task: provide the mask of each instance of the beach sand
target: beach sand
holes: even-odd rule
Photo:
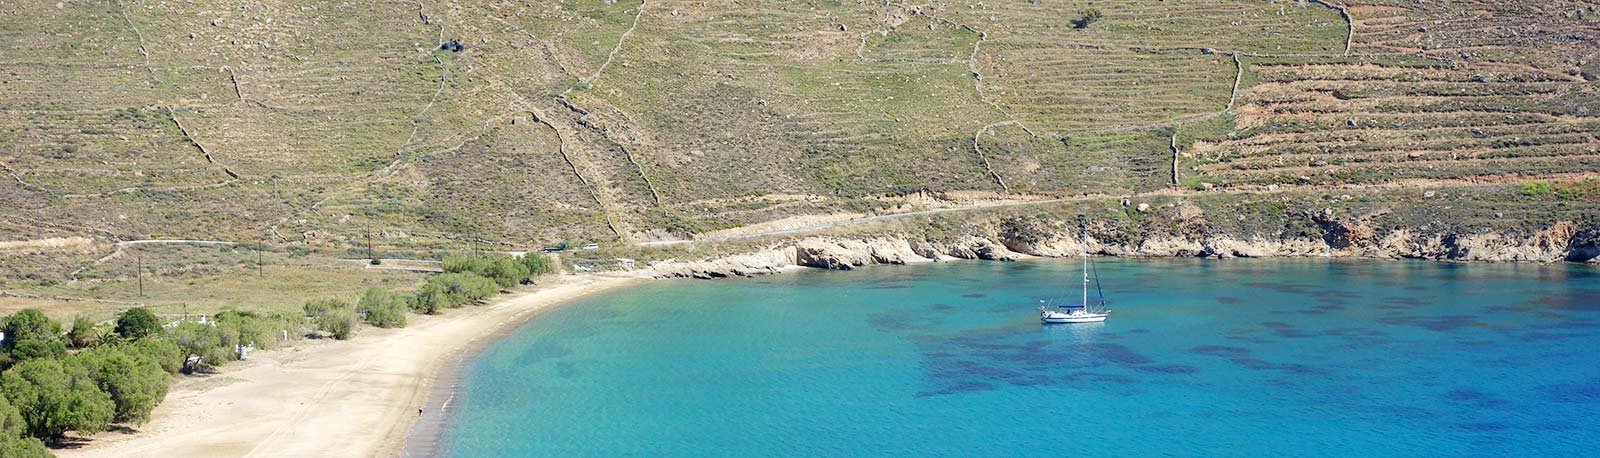
[[[540,313],[583,296],[619,287],[637,279],[588,275],[552,277],[536,288],[511,294],[488,305],[450,310],[439,316],[410,316],[410,326],[399,330],[364,327],[352,341],[305,340],[294,348],[256,352],[243,361],[224,366],[219,373],[200,377],[180,377],[163,403],[154,410],[152,421],[137,428],[137,432],[109,432],[96,435],[81,448],[56,450],[60,458],[215,457],[362,457],[399,455],[409,427],[419,419],[418,409],[425,407],[434,381],[456,363],[455,355]]]

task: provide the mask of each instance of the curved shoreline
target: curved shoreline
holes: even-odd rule
[[[486,305],[453,310],[439,316],[414,316],[410,327],[399,329],[366,328],[354,341],[306,341],[292,348],[260,352],[211,376],[181,378],[153,415],[154,420],[135,431],[97,434],[81,448],[56,450],[58,456],[124,458],[151,456],[437,456],[446,423],[451,419],[449,404],[466,373],[468,362],[502,337],[545,312],[583,298],[652,277],[718,277],[768,274],[815,267],[844,270],[871,264],[895,264],[960,259],[1014,260],[1021,258],[1062,256],[1028,245],[1022,254],[999,242],[977,237],[946,247],[923,246],[892,238],[860,240],[814,237],[786,247],[692,263],[659,263],[643,270],[616,276],[593,274],[559,276],[534,289],[515,292]],[[1046,246],[1065,252],[1083,247]],[[1294,257],[1271,252],[1267,257]],[[425,409],[421,419],[414,410]]]
[[[473,361],[495,343],[543,314],[600,291],[595,291],[578,296],[565,298],[557,303],[524,312],[498,324],[485,334],[474,338],[426,371],[430,376],[417,386],[416,396],[422,400],[413,404],[421,405],[424,413],[394,426],[385,437],[379,456],[393,456],[422,458],[442,456],[445,428],[453,416],[451,407]]]
[[[454,349],[445,352],[422,373],[422,381],[414,386],[410,405],[420,405],[424,413],[418,416],[410,416],[408,407],[401,421],[390,426],[380,443],[376,456],[429,457],[439,456],[444,429],[452,414],[449,408],[456,395],[470,363],[491,345],[545,313],[592,295],[602,293],[631,282],[642,279],[631,277],[615,277],[594,275],[562,276],[568,280],[575,278],[585,282],[574,285],[558,285],[554,288],[569,287],[588,288],[547,298],[533,297],[544,291],[533,291],[505,299],[499,303],[531,302],[526,309],[520,310]]]
[[[434,415],[422,415],[404,424],[403,437],[398,443],[398,453],[381,453],[379,455],[407,457],[438,457],[445,450],[444,441],[445,428],[454,414],[450,408],[466,375],[470,362],[475,359],[493,342],[505,333],[498,333],[494,338],[482,340],[457,353],[450,361],[449,368],[440,370],[437,377],[423,390],[427,393],[424,409]],[[386,446],[396,446],[397,442],[385,441]]]
[[[301,456],[396,456],[403,452],[406,436],[417,421],[417,412],[435,388],[450,386],[444,375],[474,348],[482,346],[548,310],[637,281],[634,277],[588,275],[555,277],[535,289],[519,291],[482,306],[457,309],[438,316],[413,316],[411,326],[398,329],[366,328],[351,341],[306,341],[291,348],[254,353],[249,359],[224,367],[220,374],[181,378],[152,415],[153,420],[131,432],[109,432],[95,435],[80,448],[55,450],[61,458],[124,458],[180,456],[236,457]]]

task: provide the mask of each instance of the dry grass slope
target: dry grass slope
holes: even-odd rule
[[[880,197],[917,193],[1062,195],[1156,192],[1172,186],[1381,186],[1413,180],[1517,180],[1590,175],[1600,169],[1599,12],[1591,2],[1234,1],[878,1],[712,2],[677,0],[441,1],[249,1],[64,0],[0,5],[0,241],[81,235],[104,242],[159,237],[253,241],[336,254],[362,243],[369,228],[389,250],[459,249],[466,240],[520,248],[558,241],[635,240],[695,234],[790,217],[881,208]],[[80,270],[86,256],[2,255],[11,271]],[[450,40],[466,46],[459,53],[439,48]]]

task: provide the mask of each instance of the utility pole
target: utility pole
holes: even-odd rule
[[[142,252],[136,251],[136,273],[138,293],[138,297],[144,297],[144,291],[142,279]]]
[[[368,225],[366,231],[366,241],[369,258],[369,261],[375,261],[376,259],[374,251],[372,247],[372,235],[370,225]]]
[[[258,243],[257,250],[256,248],[257,254],[258,276],[260,278],[264,278],[264,268],[262,251],[263,251],[265,241],[263,237]]]

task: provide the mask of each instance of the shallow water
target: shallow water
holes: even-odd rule
[[[745,280],[659,282],[593,298],[547,314],[506,337],[472,363],[444,439],[445,455],[461,457],[544,456],[1061,456],[1086,452],[1087,456],[1595,456],[1600,440],[1600,270],[1592,267],[1321,260],[1177,260],[1102,260],[1098,266],[1115,312],[1105,324],[1041,326],[1034,310],[1040,298],[1077,295],[1077,263],[1066,261],[879,266],[855,272],[814,271]]]

